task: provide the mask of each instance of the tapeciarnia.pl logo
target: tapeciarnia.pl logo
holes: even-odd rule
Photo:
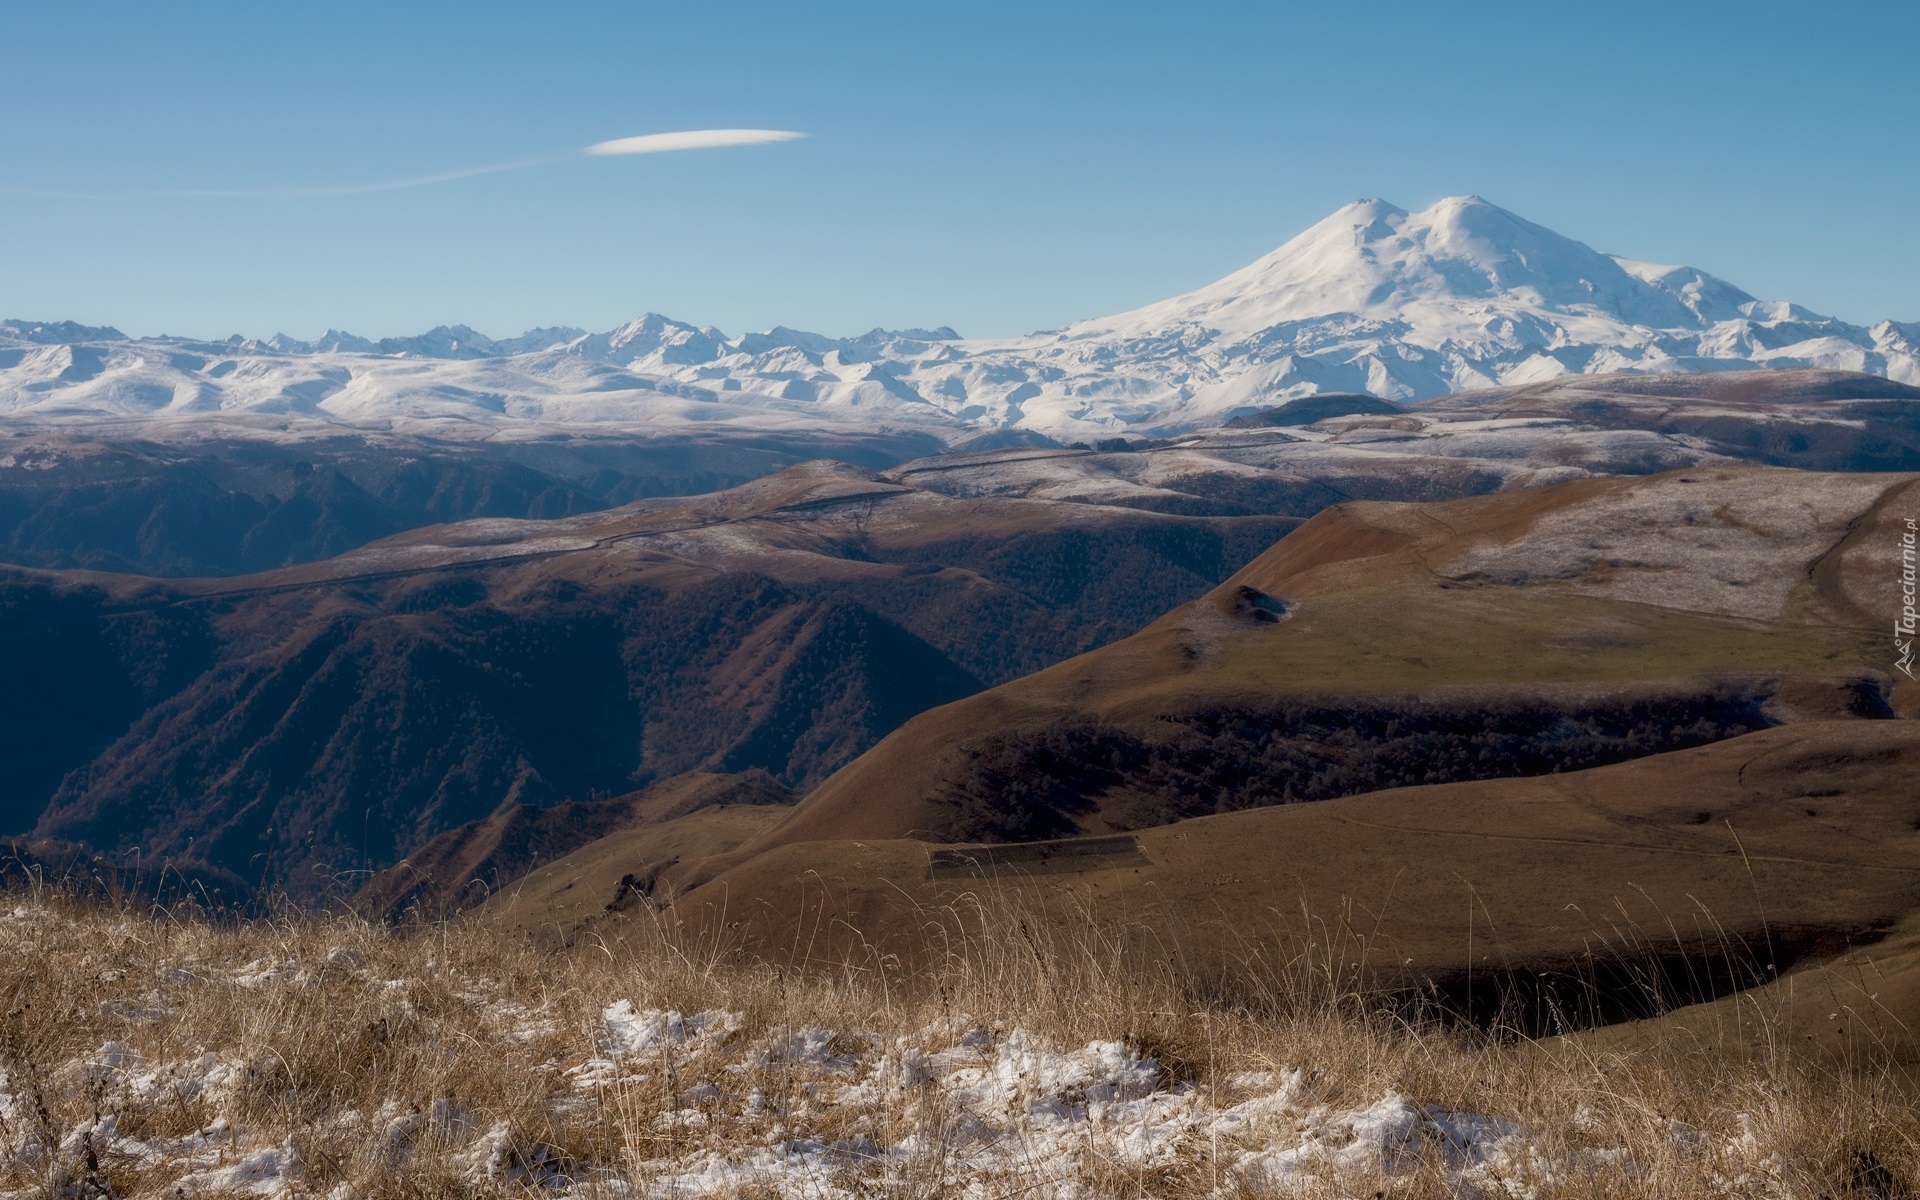
[[[1901,540],[1901,566],[1900,581],[1901,607],[1895,621],[1894,634],[1895,649],[1898,656],[1895,666],[1911,679],[1915,677],[1915,643],[1916,623],[1920,621],[1920,614],[1916,610],[1916,537],[1916,518],[1907,518]]]

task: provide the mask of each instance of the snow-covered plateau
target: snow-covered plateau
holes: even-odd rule
[[[196,422],[285,428],[315,424],[490,438],[510,429],[852,431],[931,434],[950,446],[1027,431],[1063,440],[1208,427],[1251,409],[1318,392],[1363,392],[1401,402],[1595,372],[1681,373],[1776,367],[1840,368],[1920,384],[1920,323],[1881,322],[1866,329],[1783,302],[1761,301],[1702,271],[1605,255],[1476,197],[1455,197],[1413,213],[1375,199],[1347,205],[1253,264],[1203,288],[1128,312],[1010,339],[963,339],[950,329],[886,331],[839,339],[782,327],[734,337],[651,313],[603,334],[555,327],[496,342],[462,325],[376,342],[332,330],[318,340],[129,338],[110,328],[0,321],[0,417],[15,424]]]

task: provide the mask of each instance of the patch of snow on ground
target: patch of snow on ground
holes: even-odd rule
[[[1557,1179],[1603,1174],[1628,1182],[1636,1166],[1624,1148],[1557,1149],[1545,1133],[1493,1115],[1454,1111],[1395,1093],[1355,1102],[1328,1096],[1305,1070],[1240,1071],[1209,1081],[1170,1080],[1157,1059],[1117,1039],[1063,1045],[1030,1029],[984,1030],[962,1019],[896,1038],[806,1025],[746,1031],[743,1013],[651,1009],[623,998],[593,1010],[577,1066],[554,1064],[547,1111],[563,1124],[599,1124],[617,1131],[618,1161],[578,1164],[554,1147],[526,1140],[509,1121],[451,1098],[334,1113],[306,1128],[314,1144],[347,1143],[360,1133],[373,1134],[385,1172],[432,1155],[475,1189],[536,1189],[554,1196],[724,1197],[745,1191],[822,1200],[892,1194],[1085,1198],[1106,1194],[1101,1177],[1137,1180],[1162,1167],[1213,1175],[1223,1196],[1238,1188],[1284,1195],[1331,1185],[1370,1195],[1381,1181],[1414,1177],[1462,1197],[1528,1197]],[[111,1039],[49,1070],[53,1087],[106,1097],[91,1118],[44,1138],[36,1129],[32,1087],[13,1073],[0,1074],[0,1156],[27,1165],[97,1158],[169,1179],[155,1194],[275,1196],[325,1192],[284,1134],[250,1127],[239,1098],[247,1067],[213,1050],[164,1061]],[[1780,1172],[1749,1120],[1730,1138],[1675,1123],[1666,1134],[1676,1153],[1710,1155],[1730,1195],[1767,1193]],[[550,1036],[565,1027],[549,1008],[494,999],[480,983],[464,997],[507,1035]],[[168,1108],[204,1104],[208,1124],[176,1137],[123,1133],[119,1113]],[[244,987],[293,982],[304,970],[294,963],[258,960],[218,973]],[[1599,1123],[1577,1114],[1569,1131],[1596,1138]],[[328,954],[333,967],[359,968],[353,954]]]
[[[722,1040],[741,1026],[740,1015],[715,1010],[686,1016],[677,1011],[637,1010],[630,1000],[621,1000],[604,1007],[595,1041],[602,1054],[568,1071],[577,1089],[590,1090],[627,1078],[638,1078],[650,1068],[671,1067],[709,1044]]]

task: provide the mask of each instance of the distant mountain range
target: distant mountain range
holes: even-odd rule
[[[953,445],[1021,430],[1063,440],[1208,427],[1258,407],[1318,392],[1360,392],[1407,403],[1459,391],[1607,372],[1696,372],[1773,367],[1832,367],[1920,383],[1920,324],[1884,321],[1865,329],[1785,302],[1762,301],[1694,267],[1655,265],[1601,253],[1478,198],[1464,196],[1413,213],[1374,199],[1347,205],[1255,263],[1206,287],[1128,312],[1012,339],[963,339],[952,328],[881,330],[842,339],[780,327],[734,337],[651,313],[602,334],[556,326],[497,341],[462,325],[379,342],[332,330],[320,339],[132,339],[109,327],[0,321],[0,416],[16,422],[163,419],[197,414],[356,426],[462,428],[481,434],[517,423],[667,431],[701,428],[830,429],[929,434]]]

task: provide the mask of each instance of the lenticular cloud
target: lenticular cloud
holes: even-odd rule
[[[586,148],[586,153],[593,155],[633,155],[730,146],[763,144],[804,138],[805,134],[793,131],[760,129],[710,129],[659,133],[602,141]]]

